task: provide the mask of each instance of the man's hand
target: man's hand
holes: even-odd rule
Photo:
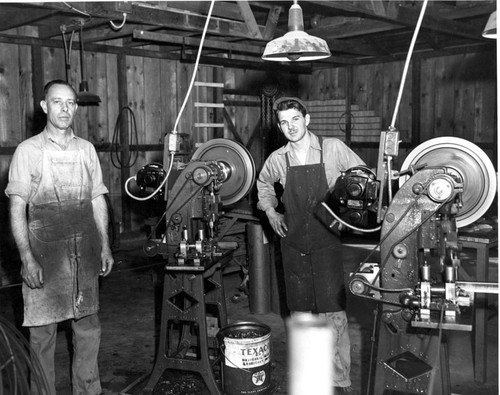
[[[32,255],[28,255],[27,257],[23,257],[22,260],[21,275],[23,280],[29,288],[33,289],[38,288],[42,288],[44,283],[43,274],[43,269],[39,263],[35,259]]]
[[[274,208],[268,208],[270,209],[266,210],[266,214],[272,227],[276,234],[277,234],[281,237],[286,237],[286,233],[288,230],[287,226],[284,219],[284,215],[277,212],[276,212]]]
[[[104,277],[108,275],[111,271],[114,263],[114,259],[112,255],[111,251],[109,247],[103,247],[101,253],[101,268],[100,275]]]

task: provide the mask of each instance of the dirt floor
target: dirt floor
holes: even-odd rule
[[[113,273],[101,282],[101,304],[102,340],[99,361],[103,394],[140,395],[153,368],[158,344],[160,325],[162,263],[144,256],[141,250],[132,243],[122,243],[123,248],[115,253],[117,265]],[[490,298],[491,312],[488,320],[487,355],[487,380],[484,384],[474,381],[471,340],[469,332],[453,332],[447,334],[451,393],[465,395],[498,395],[498,329],[497,298]],[[229,271],[224,275],[225,299],[229,322],[241,321],[262,322],[271,327],[271,363],[269,369],[272,379],[272,393],[278,395],[287,394],[287,341],[284,318],[280,312],[270,311],[264,314],[250,313],[251,304],[247,295],[239,289],[242,279],[241,271]],[[366,394],[370,373],[370,355],[375,303],[348,295],[348,310],[352,365],[351,377],[354,389],[360,394]],[[71,395],[68,326],[60,324],[56,354],[57,366],[57,390],[60,395]],[[0,314],[9,318],[19,326],[22,313],[19,309],[21,305],[20,287],[12,286],[0,290]],[[201,394],[209,393],[199,387],[201,381],[193,378],[190,389],[182,386],[181,392],[173,392],[176,386],[175,382],[179,377],[186,382],[192,379],[180,373],[176,375],[166,372],[154,394]],[[366,256],[366,249],[348,247],[343,250],[347,274]],[[221,386],[221,379],[216,366],[214,375]],[[497,274],[496,269],[491,273],[496,282]],[[314,394],[314,383],[311,383],[311,394]]]

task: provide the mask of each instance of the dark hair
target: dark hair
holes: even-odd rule
[[[72,90],[76,100],[77,96],[77,92],[76,91],[67,81],[59,79],[55,79],[48,82],[44,87],[44,94],[46,98],[51,87],[55,85],[62,85],[66,86]]]
[[[304,102],[298,98],[292,97],[281,97],[274,102],[273,106],[276,116],[278,111],[284,111],[292,108],[298,110],[304,117],[308,113],[307,108]]]

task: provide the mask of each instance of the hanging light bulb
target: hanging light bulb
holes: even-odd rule
[[[320,38],[307,34],[304,30],[303,16],[301,7],[298,5],[298,1],[295,0],[289,11],[288,24],[288,32],[283,36],[273,40],[267,44],[261,59],[268,61],[312,61],[326,58],[331,56],[331,54],[326,41]]]

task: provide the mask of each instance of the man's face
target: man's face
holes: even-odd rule
[[[305,136],[310,119],[309,113],[304,117],[301,112],[296,109],[292,108],[287,110],[278,112],[278,125],[280,129],[287,139],[291,142],[298,142]]]
[[[45,99],[40,103],[43,110],[47,115],[47,123],[58,129],[65,130],[71,126],[77,109],[76,97],[72,89],[64,85],[59,85],[55,84],[50,88]]]

